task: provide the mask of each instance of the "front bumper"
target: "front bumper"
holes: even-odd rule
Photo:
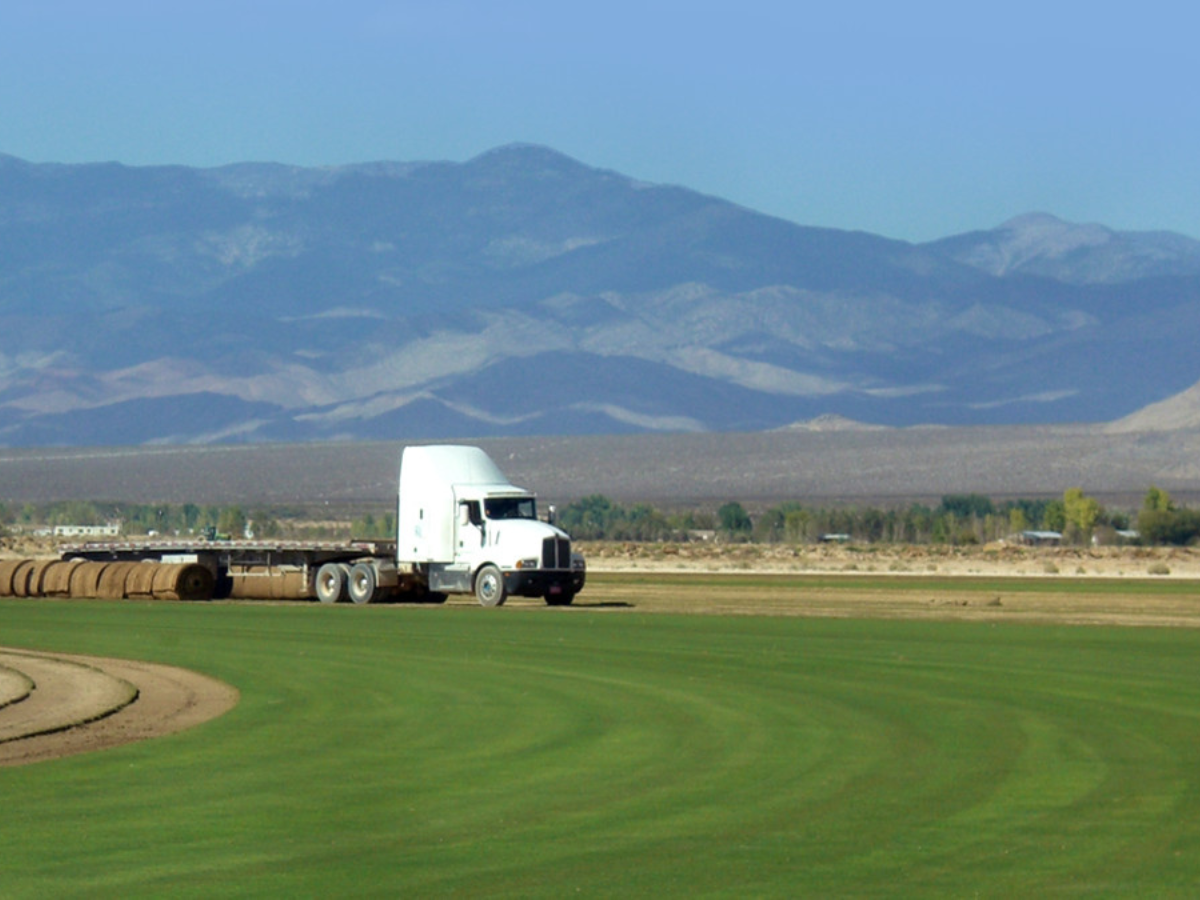
[[[504,572],[506,589],[510,595],[530,597],[541,597],[561,595],[568,592],[573,595],[578,594],[583,588],[586,581],[586,569],[581,567],[570,570],[513,570]]]

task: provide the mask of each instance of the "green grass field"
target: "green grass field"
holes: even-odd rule
[[[197,729],[136,745],[0,771],[0,897],[95,896],[789,896],[1196,896],[1200,891],[1200,630],[740,616],[658,615],[590,610],[214,605],[6,601],[0,604],[0,645],[161,661],[207,672],[240,688],[243,701],[232,712]]]

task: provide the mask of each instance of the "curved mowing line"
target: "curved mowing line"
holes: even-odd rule
[[[29,697],[34,688],[34,683],[22,672],[0,664],[0,709],[20,702]]]
[[[136,701],[139,695],[138,688],[129,682],[82,662],[6,649],[3,654],[11,659],[22,660],[23,674],[31,683],[32,689],[20,708],[21,715],[14,721],[0,717],[0,744],[54,734],[104,719],[120,711]],[[30,705],[48,703],[43,710],[29,710]]]
[[[1019,629],[981,646],[969,630],[942,629],[948,640],[931,644],[919,629],[846,622],[841,640],[813,642],[802,637],[812,626],[775,623],[748,640],[740,623],[690,624],[654,630],[651,647],[630,632],[601,648],[489,645],[486,656],[458,660],[449,680],[473,686],[458,701],[471,704],[437,725],[442,742],[430,750],[440,762],[422,777],[443,779],[470,807],[433,796],[440,841],[465,849],[474,834],[489,834],[509,858],[494,858],[488,884],[526,886],[537,855],[592,871],[618,865],[638,873],[639,884],[673,884],[691,877],[710,890],[782,891],[785,884],[853,888],[905,884],[924,890],[961,885],[955,873],[977,870],[995,887],[1031,888],[1140,867],[1148,846],[1184,828],[1196,832],[1200,775],[1188,762],[1200,737],[1196,685],[1171,698],[1145,650],[1094,652],[1070,644],[1023,647]],[[411,704],[412,672],[394,699],[402,708]],[[457,689],[421,681],[415,682],[444,700]],[[451,852],[419,836],[408,837],[443,859]],[[428,887],[460,887],[459,882],[429,873]],[[1124,688],[1133,672],[1143,679],[1140,698]],[[1161,693],[1145,694],[1147,676]],[[779,641],[771,631],[798,636]]]
[[[880,621],[572,614],[442,609],[162,607],[90,604],[76,626],[42,606],[22,608],[30,634],[52,622],[116,656],[149,645],[185,664],[201,659],[244,689],[238,715],[184,741],[140,748],[136,779],[119,756],[61,770],[65,782],[13,778],[4,783],[6,802],[38,804],[39,817],[15,836],[10,856],[31,896],[42,896],[49,872],[77,871],[75,886],[126,894],[153,893],[166,872],[202,897],[241,882],[263,895],[344,894],[366,883],[407,895],[592,896],[1041,896],[1072,893],[1191,897],[1200,881],[1200,645],[1198,630],[1070,628]],[[79,835],[79,814],[112,811],[103,828]],[[101,851],[114,845],[139,848],[112,860]]]

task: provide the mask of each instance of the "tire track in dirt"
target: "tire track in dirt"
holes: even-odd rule
[[[76,661],[44,656],[6,652],[0,654],[0,663],[26,676],[33,683],[33,689],[21,702],[8,706],[0,716],[0,744],[35,736],[54,733],[101,719],[132,703],[138,696],[137,688],[129,682]]]
[[[184,730],[220,715],[235,706],[240,696],[235,688],[204,675],[179,668],[145,662],[55,654],[0,648],[0,765],[18,765],[121,745]]]
[[[20,671],[8,668],[0,664],[0,709],[21,701],[27,698],[32,691],[34,686],[31,680]]]

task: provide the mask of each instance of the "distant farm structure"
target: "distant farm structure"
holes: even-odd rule
[[[1062,535],[1059,531],[1041,530],[1025,530],[1016,536],[1016,541],[1027,546],[1059,546],[1062,542]]]
[[[104,525],[60,525],[54,526],[52,533],[54,537],[77,538],[90,538],[113,537],[119,536],[121,532],[121,527],[119,523],[110,522]]]

